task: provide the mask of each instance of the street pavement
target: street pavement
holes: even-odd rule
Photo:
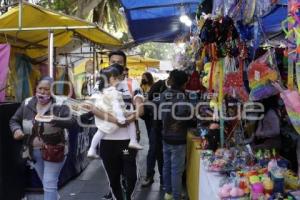
[[[106,194],[109,190],[109,186],[105,172],[102,166],[101,160],[93,160],[88,166],[80,175],[60,189],[59,192],[61,200],[101,200],[102,196]],[[145,176],[146,172],[146,160],[148,148],[148,139],[146,130],[144,122],[140,120],[141,136],[141,143],[144,147],[143,151],[139,151],[137,158],[138,164],[138,170],[140,175],[138,181],[137,185],[136,190],[135,200],[156,200],[163,199],[163,193],[160,188],[159,177],[156,173],[155,181],[150,188],[141,188],[141,179]],[[42,200],[43,198],[42,194],[34,193],[27,193],[27,200]]]

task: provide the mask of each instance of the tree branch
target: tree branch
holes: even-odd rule
[[[76,15],[77,17],[82,18],[83,18],[92,10],[102,1],[104,0],[78,0],[78,9]]]

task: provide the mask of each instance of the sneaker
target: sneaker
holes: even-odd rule
[[[103,196],[102,199],[103,200],[113,200],[112,194],[110,191],[109,193]]]
[[[150,187],[148,186],[152,185],[153,181],[154,183],[153,177],[146,177],[142,182],[141,186],[144,187]]]
[[[96,154],[96,152],[90,151],[88,151],[87,156],[89,158],[95,159],[99,159],[99,155]]]
[[[127,146],[130,148],[138,150],[142,150],[143,149],[143,145],[142,147],[137,141],[130,141],[129,145]]]
[[[165,193],[164,198],[164,200],[173,200],[173,196],[171,194],[167,193]]]
[[[181,193],[181,199],[184,200],[186,199],[186,197],[185,193]]]

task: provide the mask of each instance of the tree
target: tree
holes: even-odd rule
[[[107,0],[77,0],[77,9],[76,16],[80,18],[84,18],[95,8],[102,2],[104,2]]]
[[[53,0],[55,1],[49,0],[37,0],[36,4],[41,6],[47,8],[58,11],[62,12],[68,15],[74,15],[74,10],[76,9],[77,5],[77,1],[75,0]]]
[[[160,60],[171,60],[173,55],[175,54],[174,45],[175,44],[161,43],[156,43],[152,42],[150,43],[146,43],[136,47],[135,51],[142,56],[152,58]]]
[[[76,16],[83,19],[87,19],[90,13],[92,12],[92,17],[91,21],[97,23],[100,27],[113,34],[118,33],[123,33],[123,39],[127,39],[128,37],[127,33],[128,31],[127,25],[124,14],[120,12],[121,5],[118,0],[36,0],[38,5],[58,11],[62,12],[66,14]]]
[[[126,32],[128,31],[127,25],[124,14],[120,11],[121,6],[118,0],[102,0],[94,10],[93,15],[93,22],[96,22],[101,25],[101,26],[107,30],[113,31]]]

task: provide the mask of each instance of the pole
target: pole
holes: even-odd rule
[[[295,55],[295,53],[290,53],[292,54],[288,54],[288,88],[289,90],[293,90],[294,88],[294,75],[295,77],[294,70],[294,66],[295,60],[293,60],[293,58]],[[297,3],[297,0],[288,0],[288,12],[291,13],[293,3]],[[290,20],[288,20],[288,29],[289,33],[293,29],[293,25],[290,22]],[[295,37],[294,34],[290,34],[288,36],[288,40],[295,41]],[[288,47],[288,52],[291,52],[292,50],[292,46],[289,42]],[[290,17],[292,17],[291,15]]]
[[[48,47],[48,55],[49,71],[49,76],[52,78],[54,78],[54,69],[53,65],[54,51],[54,35],[52,30],[49,30],[48,39],[49,44]]]
[[[25,28],[20,27],[16,28],[6,28],[0,29],[0,32],[6,32],[23,31],[29,31],[44,30],[46,31],[50,29],[53,30],[65,30],[82,29],[93,29],[97,27],[95,26],[52,26],[48,27],[29,27]],[[21,15],[19,15],[19,19],[21,19]],[[22,23],[19,22],[19,26],[21,24],[22,26]]]
[[[220,138],[221,148],[225,147],[224,146],[224,120],[223,115],[224,117],[223,102],[224,97],[223,92],[224,74],[224,61],[222,58],[218,63],[217,61],[216,67],[220,67],[219,88],[218,105],[219,109],[220,129]]]
[[[93,70],[94,74],[93,78],[94,84],[96,81],[96,75],[97,77],[96,68],[96,52],[95,43],[93,46]]]
[[[23,3],[22,0],[19,0],[19,14],[18,18],[19,16],[18,21],[18,30],[21,30],[22,28],[22,9],[23,5],[22,7]]]

